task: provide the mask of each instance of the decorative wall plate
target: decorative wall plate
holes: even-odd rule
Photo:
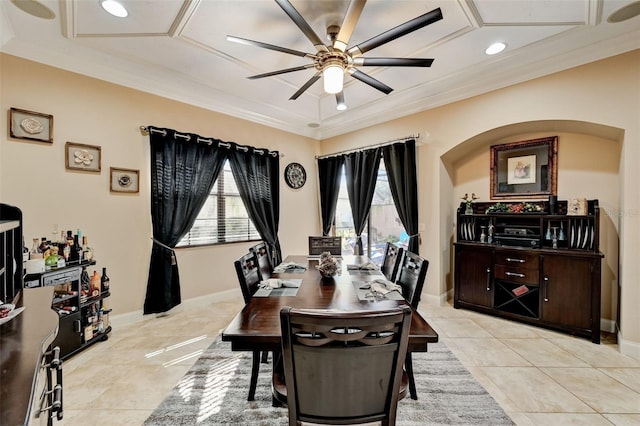
[[[303,187],[306,182],[306,172],[304,168],[301,164],[293,162],[287,165],[284,173],[285,181],[290,188],[294,189],[298,189]]]

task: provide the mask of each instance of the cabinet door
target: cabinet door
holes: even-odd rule
[[[577,258],[562,256],[544,256],[543,263],[543,297],[542,320],[574,328],[590,329],[592,322],[592,275],[593,261],[589,259]]]
[[[82,344],[82,337],[80,329],[80,313],[77,312],[61,317],[60,316],[58,333],[54,342],[51,347],[60,346],[60,356],[65,357],[79,348]]]
[[[487,248],[464,246],[456,246],[455,271],[455,289],[454,302],[457,308],[458,302],[464,302],[485,307],[491,307],[493,291],[492,277],[493,251]]]

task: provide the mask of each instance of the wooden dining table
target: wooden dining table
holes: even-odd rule
[[[281,351],[280,309],[284,307],[346,311],[375,310],[383,310],[410,304],[404,300],[391,300],[372,297],[360,301],[357,288],[352,281],[371,280],[384,277],[380,275],[358,275],[356,271],[348,270],[348,265],[364,265],[370,263],[367,256],[344,256],[340,261],[340,273],[331,278],[323,278],[317,269],[318,260],[310,259],[305,255],[287,256],[284,262],[304,265],[308,268],[302,273],[283,273],[273,274],[271,278],[279,278],[283,280],[302,280],[295,296],[284,296],[253,297],[232,320],[222,333],[222,341],[231,342],[232,351]],[[438,335],[420,313],[412,307],[412,317],[407,350],[411,352],[427,352],[428,344],[438,342]],[[365,274],[370,271],[362,270]]]

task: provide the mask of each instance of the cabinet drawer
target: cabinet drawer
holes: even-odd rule
[[[495,279],[510,281],[515,283],[519,283],[535,285],[539,285],[539,270],[500,264],[495,264],[494,275]]]
[[[539,267],[539,257],[537,254],[517,252],[496,252],[496,259],[495,263],[498,265],[503,265],[509,268],[538,269]]]

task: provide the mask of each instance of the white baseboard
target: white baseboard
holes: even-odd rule
[[[189,308],[206,306],[212,303],[229,300],[240,297],[237,289],[233,289],[210,294],[189,299],[183,300],[181,304],[175,307],[169,311],[164,313],[158,314],[143,315],[143,311],[139,310],[122,314],[110,315],[109,320],[111,325],[115,330],[119,327],[130,325],[141,321],[145,321],[179,312]]]
[[[616,333],[617,331],[616,322],[612,320],[601,318],[600,323],[601,331],[612,333]]]
[[[632,357],[636,359],[640,360],[640,343],[628,341],[623,339],[621,333],[618,333],[617,337],[619,349],[622,354]]]

